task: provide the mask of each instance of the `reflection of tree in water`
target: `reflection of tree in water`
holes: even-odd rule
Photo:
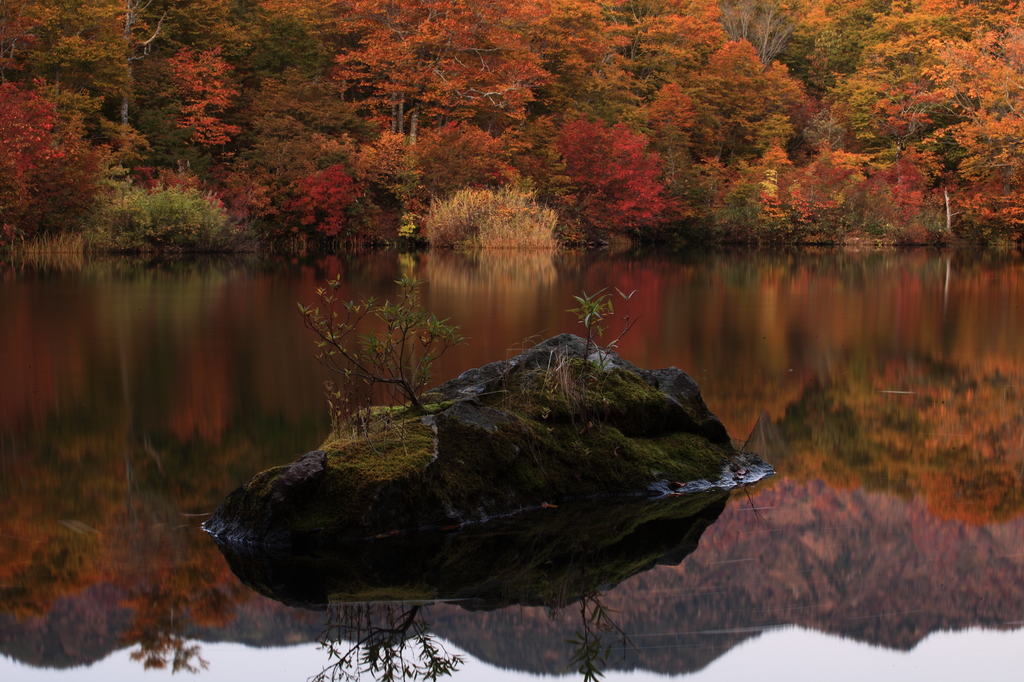
[[[627,635],[611,618],[613,611],[600,604],[600,592],[593,592],[582,597],[578,602],[581,622],[580,628],[573,637],[565,641],[575,647],[570,663],[582,675],[584,682],[594,682],[603,675],[604,670],[625,661],[627,648],[632,645]],[[605,638],[611,634],[612,642]]]
[[[173,633],[157,632],[139,640],[140,650],[131,652],[130,657],[132,661],[142,661],[145,670],[157,669],[161,670],[169,668],[173,673],[186,672],[196,673],[202,670],[208,669],[208,662],[200,656],[201,647],[197,644],[190,644],[182,637]]]
[[[132,572],[136,584],[128,585],[128,594],[119,600],[120,605],[131,610],[131,622],[119,636],[121,645],[138,645],[130,655],[132,661],[142,662],[144,668],[196,673],[207,669],[208,663],[202,658],[200,646],[191,641],[197,628],[223,626],[232,620],[234,608],[243,594],[239,589],[226,589],[218,583],[220,577],[217,572],[208,570],[209,557],[201,552],[188,552],[194,547],[180,548],[178,554],[170,558],[159,553],[161,548],[155,546],[161,537],[144,544],[152,550],[149,555],[152,566]]]
[[[436,638],[424,617],[428,611],[420,604],[403,604],[391,602],[332,604],[327,611],[327,623],[318,640],[331,662],[318,674],[310,678],[310,682],[346,682],[359,679],[365,674],[384,682],[399,680],[435,680],[454,674],[464,662],[464,658],[447,650]],[[611,618],[614,612],[601,604],[601,592],[593,591],[580,597],[574,606],[578,608],[580,624],[573,637],[565,641],[575,647],[566,667],[576,669],[586,682],[594,682],[603,676],[605,670],[624,661],[631,642],[626,634]],[[548,610],[550,618],[555,621],[574,608],[564,606]]]
[[[427,612],[421,604],[405,604],[390,602],[333,604],[327,608],[327,623],[318,640],[331,662],[309,682],[349,682],[369,673],[373,679],[388,682],[396,680],[435,680],[455,673],[464,662],[464,657],[449,652],[430,631],[430,625],[424,618]],[[578,613],[580,621],[574,636],[565,641],[574,647],[566,668],[575,668],[586,682],[594,682],[603,676],[605,670],[625,661],[627,649],[632,646],[628,636],[613,620],[614,611],[602,605],[600,592],[592,591],[580,596],[575,604],[548,608],[548,616],[555,621],[567,613]]]
[[[321,682],[358,679],[366,672],[377,680],[432,680],[451,675],[464,662],[462,657],[448,652],[430,633],[430,625],[420,617],[422,606],[390,603],[364,603],[360,604],[333,604],[327,610],[327,624],[318,641],[333,662],[312,678],[312,682]]]

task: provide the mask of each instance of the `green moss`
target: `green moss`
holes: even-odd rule
[[[422,406],[424,412],[428,414],[437,414],[451,407],[456,401],[452,400],[447,400],[447,401],[424,403]]]
[[[662,472],[662,476],[677,481],[689,481],[701,479],[714,480],[721,474],[723,463],[727,462],[727,452],[722,448],[709,443],[706,439],[696,435],[683,433],[666,435],[637,442],[639,447],[645,450],[644,463],[653,471]]]
[[[434,435],[432,429],[409,415],[405,420],[393,425],[385,432],[373,433],[367,438],[349,440],[345,442],[325,443],[325,449],[328,453],[327,473],[318,495],[307,507],[304,514],[297,518],[291,528],[298,531],[310,531],[338,526],[339,519],[359,519],[377,499],[380,485],[419,487],[423,471],[434,457]]]
[[[610,424],[594,426],[581,435],[572,423],[541,423],[520,418],[499,426],[495,432],[448,418],[444,425],[444,439],[435,455],[434,434],[430,427],[411,419],[393,427],[387,438],[328,442],[328,474],[316,499],[291,526],[292,530],[308,532],[322,529],[342,533],[346,524],[338,524],[339,518],[368,524],[377,532],[445,522],[439,518],[417,520],[415,509],[481,510],[490,515],[504,513],[511,509],[577,497],[620,494],[626,491],[642,491],[653,479],[654,470],[673,480],[686,481],[702,478],[718,478],[725,460],[723,450],[692,434],[674,434],[650,438],[630,438]],[[370,509],[389,501],[392,511]]]
[[[629,435],[643,435],[663,430],[666,401],[663,393],[646,383],[636,374],[622,370],[614,370],[600,374],[595,389],[588,398],[588,409],[604,423],[616,425]]]
[[[664,430],[669,409],[665,394],[647,383],[637,374],[621,369],[599,370],[591,363],[576,359],[535,373],[527,377],[521,378],[518,385],[497,396],[492,396],[487,404],[519,414],[525,418],[550,423],[572,423],[581,428],[587,424],[609,424],[618,427],[631,437],[655,434]]]

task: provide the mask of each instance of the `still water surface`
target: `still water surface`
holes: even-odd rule
[[[636,293],[632,307],[641,322],[621,343],[621,354],[641,367],[679,366],[693,375],[732,435],[776,466],[777,477],[734,495],[694,552],[676,566],[656,566],[594,596],[610,617],[604,643],[612,647],[607,679],[736,679],[956,679],[1009,676],[1024,668],[1024,262],[1016,253],[818,252],[791,253],[612,254],[373,254],[291,260],[257,259],[145,263],[126,259],[0,267],[0,678],[6,681],[49,679],[161,679],[169,675],[208,680],[306,680],[331,663],[316,641],[327,621],[324,613],[294,609],[257,594],[239,582],[199,525],[229,492],[256,472],[316,447],[325,435],[324,378],[295,307],[329,276],[341,273],[344,296],[389,295],[402,273],[425,278],[424,304],[461,326],[471,341],[439,362],[438,381],[512,353],[530,340],[574,330],[571,295],[612,286]],[[454,680],[490,680],[573,674],[574,637],[584,628],[580,605],[475,611],[437,603],[419,612],[446,655],[461,657]]]

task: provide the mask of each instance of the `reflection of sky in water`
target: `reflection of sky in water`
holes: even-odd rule
[[[643,671],[607,671],[603,679],[609,682],[635,682],[674,679],[698,682],[753,680],[760,682],[864,682],[905,682],[919,679],[934,682],[1008,679],[1008,672],[1024,670],[1024,629],[1008,632],[972,628],[964,631],[932,633],[910,652],[895,651],[795,627],[768,631],[742,644],[697,673],[674,677]],[[193,678],[200,682],[300,682],[317,672],[325,657],[313,644],[279,648],[251,648],[236,644],[202,644],[203,654],[211,667]],[[118,651],[89,667],[73,669],[75,682],[118,682],[141,679],[150,680],[172,679],[170,671],[140,672],[138,664],[129,660],[129,650]],[[551,676],[538,676],[493,667],[474,658],[445,641],[447,650],[465,657],[466,662],[451,679],[458,682],[504,682],[555,679]],[[0,659],[0,679],[28,682],[68,679],[68,671],[31,668],[4,657]],[[557,679],[579,679],[574,674]],[[193,679],[179,674],[174,679]]]

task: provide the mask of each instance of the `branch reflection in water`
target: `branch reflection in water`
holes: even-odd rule
[[[579,602],[581,626],[573,638],[566,641],[575,647],[570,665],[578,666],[577,671],[582,675],[584,682],[594,682],[603,676],[603,671],[625,661],[627,648],[632,646],[628,636],[615,622],[611,616],[613,611],[603,606],[600,601],[600,593],[593,592],[582,597]],[[614,641],[609,642],[604,635],[612,635]]]
[[[174,634],[157,633],[154,637],[139,642],[140,646],[139,650],[131,652],[130,659],[136,662],[141,661],[145,670],[162,670],[167,669],[169,664],[172,673],[186,672],[196,673],[209,668],[209,662],[200,656],[201,646],[197,644],[191,644],[183,638]]]
[[[327,624],[318,641],[333,662],[311,678],[312,682],[335,682],[359,679],[365,672],[383,682],[398,680],[435,680],[453,674],[465,660],[461,656],[449,653],[430,633],[430,625],[421,616],[422,604],[364,603],[360,604],[332,604],[327,611]]]
[[[326,652],[330,662],[322,671],[310,678],[310,682],[350,682],[359,679],[365,674],[381,682],[428,680],[434,682],[440,678],[453,675],[466,662],[463,656],[449,652],[431,631],[430,623],[425,619],[428,612],[423,603],[370,602],[351,604],[331,604],[326,611],[326,625],[318,640],[321,649]],[[567,613],[579,614],[579,625],[573,636],[565,641],[572,646],[572,655],[565,668],[576,670],[585,682],[595,682],[603,676],[605,670],[625,662],[627,649],[632,646],[628,636],[613,619],[614,611],[603,606],[600,592],[594,591],[580,596],[575,605],[548,609],[551,620],[559,620]]]

